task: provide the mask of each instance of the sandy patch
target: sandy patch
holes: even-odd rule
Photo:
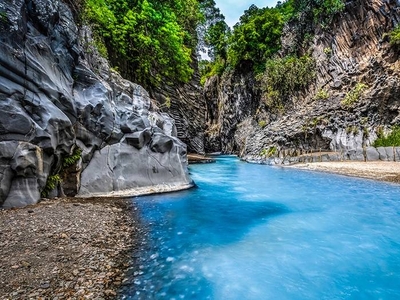
[[[370,179],[400,183],[400,162],[392,162],[380,161],[368,162],[346,161],[341,162],[326,162],[304,163],[300,163],[292,165],[285,167],[317,171],[326,172]]]

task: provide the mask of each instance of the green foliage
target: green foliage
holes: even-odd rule
[[[339,12],[343,11],[345,5],[343,1],[344,0],[316,0],[315,3],[316,3],[316,7],[314,9],[314,15],[316,19],[327,18],[329,18]]]
[[[60,174],[61,174],[69,167],[77,163],[81,157],[82,153],[81,149],[77,147],[74,151],[72,155],[64,157],[63,161],[62,159],[61,170],[56,174],[55,174],[48,176],[47,180],[46,185],[42,191],[41,193],[41,197],[44,198],[48,197],[49,193],[56,188],[58,184],[62,181]]]
[[[277,153],[278,152],[276,147],[274,146],[267,149],[263,149],[260,153],[260,156],[269,157],[275,156]]]
[[[215,75],[222,75],[224,71],[226,68],[226,61],[219,57],[214,61],[211,61],[203,60],[199,62],[199,69],[201,77],[200,83],[203,85],[207,79]]]
[[[0,22],[5,23],[8,21],[7,13],[4,11],[0,11]]]
[[[59,174],[55,174],[57,175],[52,175],[48,176],[47,180],[46,185],[44,188],[41,193],[41,197],[44,198],[48,197],[49,193],[56,188],[59,183],[61,182],[61,178]]]
[[[224,15],[222,15],[214,0],[200,0],[200,10],[203,16],[203,20],[197,30],[199,41],[199,50],[203,52],[207,49],[207,53],[211,61],[213,61],[219,58],[226,59],[226,53],[228,40],[230,33],[230,27],[226,24]]]
[[[256,67],[261,64],[263,65],[266,59],[269,58],[280,49],[280,39],[285,20],[285,16],[281,12],[286,10],[282,8],[287,6],[283,4],[281,8],[266,8],[260,9],[253,5],[240,17],[240,22],[235,25],[233,33],[229,40],[228,53],[228,63],[234,67],[238,66],[240,62],[249,61]]]
[[[332,55],[332,48],[328,47],[325,47],[327,48],[323,48],[325,49],[323,50],[325,54],[329,57]]]
[[[288,56],[283,58],[271,59],[267,60],[265,73],[258,77],[261,81],[267,105],[273,108],[283,108],[283,101],[287,99],[289,95],[304,88],[315,79],[315,63],[314,59],[307,55],[299,58]]]
[[[98,41],[104,40],[107,47],[109,57],[115,64],[119,66],[124,75],[146,86],[158,86],[162,80],[187,82],[191,77],[193,73],[191,66],[192,52],[196,45],[195,29],[200,19],[198,0],[171,0],[167,1],[147,0],[132,1],[126,0],[86,0],[84,12],[84,19],[93,25],[95,35],[99,37]],[[99,50],[104,53],[101,44]]]
[[[108,51],[104,41],[100,36],[96,35],[94,35],[93,38],[94,45],[92,46],[96,47],[97,50],[102,57],[107,58],[108,58]]]
[[[207,7],[205,15],[209,18],[207,30],[205,37],[206,46],[210,49],[209,54],[211,61],[207,64],[203,64],[203,69],[201,69],[202,81],[204,83],[206,79],[213,75],[220,74],[225,70],[239,68],[242,66],[249,66],[254,71],[259,74],[265,70],[265,61],[277,53],[280,48],[280,40],[285,22],[292,18],[294,13],[294,9],[292,4],[293,0],[279,1],[275,8],[259,8],[255,5],[251,5],[240,18],[240,20],[234,27],[233,33],[230,30],[224,20],[223,16],[215,6],[214,0],[204,0],[207,5],[203,4],[202,7]]]
[[[300,14],[312,16],[313,20],[316,24],[318,22],[323,25],[327,25],[332,19],[334,15],[344,10],[345,5],[343,0],[293,0],[292,3],[295,13]]]
[[[264,120],[262,120],[258,122],[258,124],[261,128],[265,128],[267,126],[267,122]]]
[[[77,163],[81,157],[82,153],[82,150],[79,148],[75,148],[75,149],[72,155],[65,157],[62,162],[62,168],[65,169]]]
[[[382,127],[380,135],[378,132],[378,138],[373,144],[374,147],[389,147],[393,146],[397,147],[400,146],[400,126],[397,126],[393,127],[391,132],[389,135],[385,136],[382,129]]]
[[[218,58],[227,59],[227,49],[228,41],[230,34],[230,30],[229,26],[224,22],[226,21],[221,20],[215,24],[211,25],[208,29],[205,36],[205,41],[208,48],[209,46],[208,54],[210,58],[214,60],[214,59]]]
[[[172,107],[171,106],[171,98],[170,97],[166,97],[165,102],[165,106],[168,108]]]
[[[400,25],[397,25],[394,30],[389,33],[390,39],[390,43],[393,45],[400,46]]]
[[[354,126],[348,126],[346,129],[346,133],[349,134],[358,135],[359,131],[359,128],[358,127],[353,125]]]
[[[341,104],[345,107],[350,107],[354,105],[355,103],[359,101],[362,96],[364,92],[367,87],[368,86],[362,83],[357,83],[355,87],[349,92],[347,94],[343,100],[342,99]]]
[[[327,100],[329,97],[329,93],[325,90],[324,89],[320,89],[316,94],[314,99],[317,100]]]

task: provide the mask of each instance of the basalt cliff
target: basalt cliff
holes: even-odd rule
[[[130,190],[139,187],[153,187],[161,190],[192,186],[187,168],[186,145],[177,138],[177,131],[174,119],[157,110],[148,93],[140,86],[124,79],[117,73],[111,71],[106,60],[97,55],[89,28],[76,26],[70,9],[64,2],[55,0],[3,0],[0,5],[0,206],[5,208],[35,203],[43,196],[81,196],[129,194]]]
[[[345,2],[344,10],[333,18],[328,27],[321,24],[313,28],[305,21],[290,22],[285,26],[281,40],[282,48],[279,55],[284,56],[296,49],[298,56],[308,54],[315,62],[315,79],[304,88],[291,93],[280,108],[267,106],[262,83],[245,64],[234,71],[225,72],[222,76],[214,76],[206,82],[204,92],[207,108],[207,126],[205,145],[208,152],[221,151],[227,153],[236,153],[245,159],[251,161],[262,161],[269,157],[300,157],[310,152],[329,153],[328,159],[352,159],[363,160],[367,157],[379,159],[386,156],[370,146],[380,132],[388,132],[393,125],[400,124],[400,71],[399,48],[390,44],[388,34],[400,21],[400,2],[395,0],[354,0]],[[352,96],[354,101],[349,105],[345,100]]]

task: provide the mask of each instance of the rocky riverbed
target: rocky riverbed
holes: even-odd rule
[[[44,201],[38,204],[18,209],[0,210],[0,247],[1,251],[0,262],[0,299],[116,299],[120,287],[127,283],[126,273],[134,272],[135,264],[133,252],[138,249],[138,242],[143,233],[136,216],[136,210],[128,199],[108,199],[94,198],[90,199],[72,198],[59,199]]]

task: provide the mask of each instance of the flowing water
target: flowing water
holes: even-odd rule
[[[140,259],[140,269],[136,272],[133,287],[123,298],[128,299],[333,299],[400,299],[400,186],[396,185],[334,175],[244,163],[233,157],[220,157],[216,164],[194,165],[189,168],[199,188],[181,192],[133,199],[139,208],[141,217],[149,232]]]

